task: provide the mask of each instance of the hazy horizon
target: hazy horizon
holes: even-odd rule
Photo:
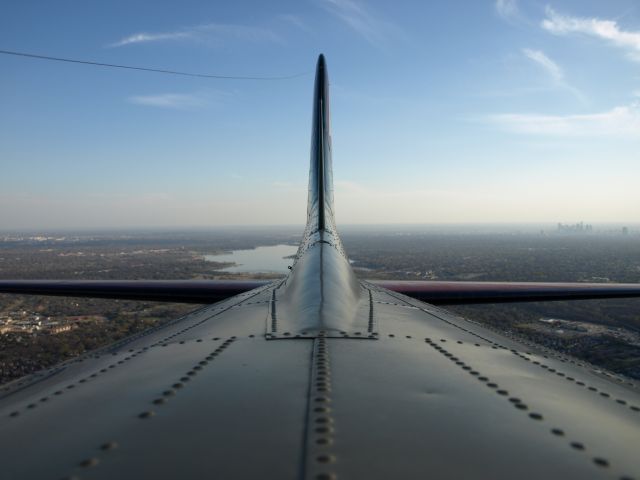
[[[593,226],[593,233],[604,233],[617,232],[623,227],[627,227],[630,233],[640,233],[640,222],[598,222],[594,223],[582,222],[485,222],[452,223],[356,224],[338,225],[339,231],[345,233],[351,232],[376,231],[387,233],[391,231],[403,233],[408,231],[427,232],[456,232],[465,233],[488,232],[515,232],[538,233],[542,230],[546,233],[553,233],[557,231],[558,223],[566,225],[573,225],[580,223]],[[74,234],[78,235],[105,234],[142,234],[217,233],[221,232],[230,233],[260,233],[272,231],[277,232],[289,231],[302,234],[304,227],[304,223],[293,224],[269,225],[265,224],[243,225],[178,226],[123,226],[60,228],[21,228],[14,229],[0,228],[0,236],[22,234],[34,235],[39,234]]]

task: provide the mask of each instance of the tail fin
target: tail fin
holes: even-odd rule
[[[308,226],[318,230],[325,230],[328,224],[333,226],[333,181],[331,151],[329,102],[329,89],[328,74],[324,55],[320,54],[317,63],[314,94],[311,151],[307,221]]]
[[[307,225],[291,272],[274,293],[271,322],[267,332],[269,338],[314,337],[321,332],[323,336],[344,336],[345,332],[369,331],[368,316],[359,313],[368,300],[348,260],[335,226],[333,203],[333,188],[329,115],[328,77],[324,55],[320,55],[317,64],[313,102],[313,111]],[[274,308],[277,301],[277,314]]]

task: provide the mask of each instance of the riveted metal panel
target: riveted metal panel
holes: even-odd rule
[[[369,343],[328,339],[328,351],[331,358],[331,414],[336,426],[333,441],[333,456],[330,473],[340,478],[609,478],[614,474],[620,478],[638,473],[633,437],[638,431],[637,425],[624,426],[632,419],[628,411],[621,411],[612,404],[581,403],[579,408],[574,408],[582,395],[564,393],[556,397],[555,386],[567,381],[557,377],[545,378],[526,361],[501,366],[502,374],[489,375],[492,366],[501,361],[504,352],[489,348],[488,357],[455,355],[446,349],[454,340],[425,342],[424,338],[400,336]],[[600,416],[599,422],[592,422],[592,416]],[[470,353],[477,347],[468,346]]]
[[[5,454],[4,471],[8,479],[77,476],[81,478],[137,478],[142,476],[195,478],[211,471],[224,478],[247,478],[270,472],[277,478],[380,478],[397,477],[478,478],[603,477],[624,478],[638,474],[634,456],[640,410],[636,388],[570,358],[528,346],[426,304],[384,301],[375,290],[366,305],[380,330],[377,342],[330,337],[318,332],[313,356],[311,340],[265,341],[263,334],[267,305],[223,306],[213,318],[211,309],[204,309],[167,328],[173,333],[158,331],[112,351],[106,350],[64,367],[60,373],[15,392],[0,402],[0,447]],[[40,451],[39,462],[26,461],[25,452]],[[183,340],[187,332],[203,335]]]
[[[74,381],[53,386],[48,390],[3,406],[0,410],[0,447],[3,452],[3,478],[59,478],[76,475],[85,478],[201,478],[213,471],[222,478],[244,478],[256,476],[268,471],[278,478],[297,478],[301,462],[307,400],[311,341],[289,342],[267,342],[260,336],[248,337],[221,337],[217,340],[191,341],[150,348],[93,377],[89,370]],[[26,461],[25,452],[39,452],[39,462]]]
[[[298,478],[302,455],[307,398],[309,363],[312,341],[274,343],[254,338],[236,340],[224,353],[209,361],[192,380],[165,404],[155,407],[156,416],[141,421],[128,431],[115,455],[103,455],[100,466],[83,475],[87,478],[111,479],[125,474],[130,478],[143,478],[151,475],[155,478],[254,478],[266,475],[271,478]]]

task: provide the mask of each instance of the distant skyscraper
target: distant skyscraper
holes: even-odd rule
[[[593,226],[590,224],[584,224],[584,222],[580,222],[575,224],[569,224],[557,223],[557,231],[564,233],[585,233],[593,231]]]

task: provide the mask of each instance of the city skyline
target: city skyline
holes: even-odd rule
[[[326,54],[331,83],[337,224],[557,222],[635,223],[640,199],[635,177],[640,143],[640,10],[629,0],[606,2],[500,0],[483,2],[403,3],[401,7],[351,0],[319,0],[306,2],[245,2],[216,6],[194,0],[177,6],[164,2],[112,2],[107,5],[12,4],[0,20],[0,48],[93,61],[223,75],[256,76],[304,75],[290,79],[265,81],[197,79],[1,56],[0,100],[4,106],[0,121],[0,226],[4,229],[26,229],[303,224],[305,217],[313,69],[318,53]]]

